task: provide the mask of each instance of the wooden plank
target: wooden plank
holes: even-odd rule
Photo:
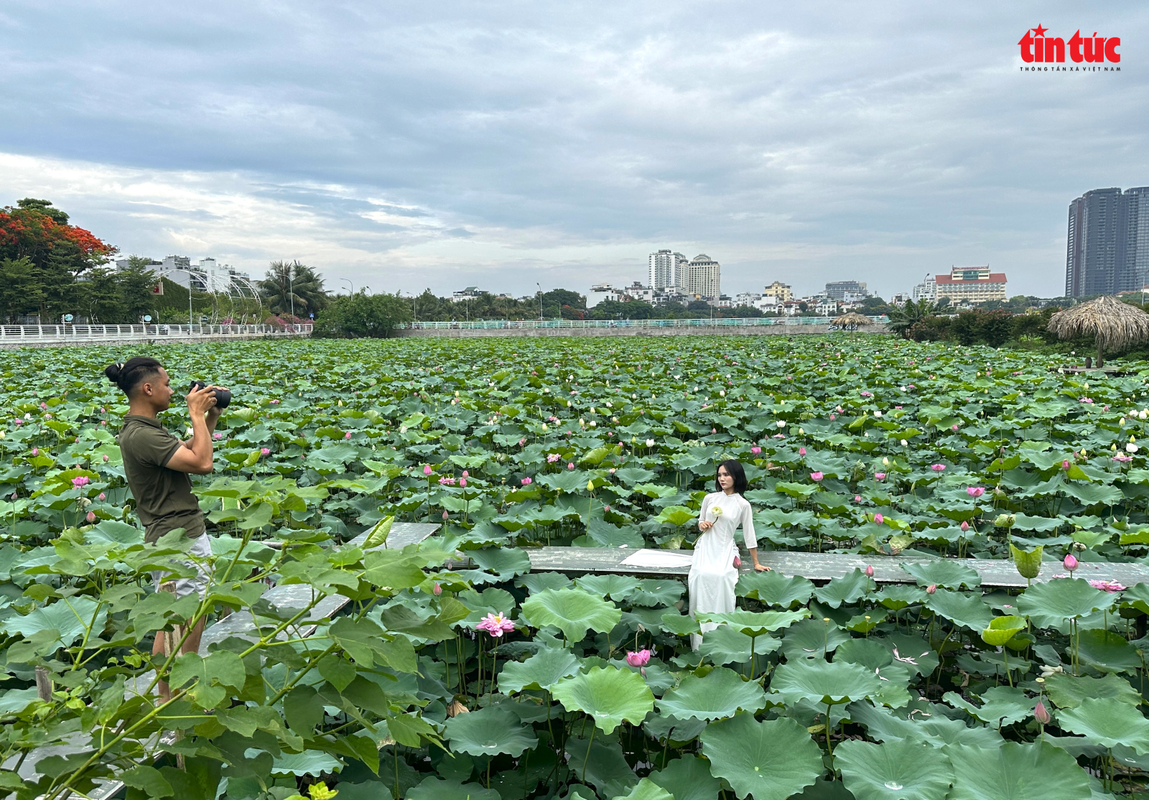
[[[816,582],[825,582],[870,566],[874,566],[874,578],[877,583],[914,583],[914,578],[901,568],[903,564],[932,562],[940,559],[920,556],[865,556],[846,554],[779,551],[759,551],[759,562],[783,574],[802,576]],[[635,567],[621,563],[637,552],[630,549],[565,547],[540,547],[525,549],[531,560],[532,572],[607,573],[686,576],[690,567]],[[1023,588],[1028,584],[1010,560],[948,559],[977,571],[982,579],[982,585],[989,588]],[[1149,566],[1132,563],[1082,563],[1074,576],[1094,580],[1116,581],[1127,586],[1149,582]],[[1066,573],[1059,561],[1045,561],[1035,582],[1041,582]],[[740,573],[752,571],[748,556],[743,552]],[[676,550],[668,552],[689,556],[693,551]]]

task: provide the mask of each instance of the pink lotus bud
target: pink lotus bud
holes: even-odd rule
[[[886,478],[886,473],[882,472],[875,472],[874,477],[876,481],[882,481]]]
[[[271,451],[270,448],[264,447],[260,449],[260,452],[261,456],[265,456],[269,455]]]
[[[804,456],[808,453],[805,447],[800,447],[798,453],[799,451],[799,455]]]
[[[957,431],[959,430],[959,426],[956,424],[955,424],[951,426],[951,430],[956,432]]]
[[[460,478],[459,485],[461,487],[465,487],[467,486],[467,482],[466,478]]]
[[[627,651],[625,658],[626,662],[633,667],[645,667],[649,662],[651,653],[649,649],[645,649],[635,652]]]
[[[462,478],[466,478],[470,477],[468,472],[469,471],[465,470],[462,473]]]
[[[93,511],[89,511],[86,516],[87,523],[94,523],[96,520],[96,516]]]
[[[442,514],[442,519],[446,522],[449,518],[449,514],[448,512],[445,508]]]
[[[937,584],[930,584],[926,589],[927,594],[935,594],[937,590]]]
[[[429,465],[425,465],[423,472],[427,476],[431,475],[433,471],[430,465],[428,464]]]
[[[870,578],[874,577],[874,569],[872,565],[867,565],[865,572],[866,576]]]
[[[39,451],[37,447],[33,447],[31,451],[31,456],[35,457],[39,455]]]
[[[858,503],[862,501],[862,499],[860,495],[855,495],[854,500],[854,502]]]
[[[98,500],[102,501],[106,500],[106,495],[103,491],[98,496]]]
[[[572,470],[576,467],[575,466],[572,462],[568,462],[567,466],[568,470]]]
[[[436,582],[433,589],[433,594],[436,596],[440,596],[442,593],[442,588],[440,584]]]
[[[824,476],[822,472],[810,472],[810,477],[814,482],[818,482],[822,480]]]
[[[1066,460],[1062,460],[1062,468],[1067,471],[1070,467],[1070,461]]]
[[[525,486],[533,484],[532,483],[532,479],[529,477],[525,477],[521,480],[521,484]]]
[[[104,454],[103,456],[102,454],[102,460],[105,464],[106,463],[110,460],[109,459],[108,455]]]
[[[836,420],[836,415],[832,413],[829,415],[829,419],[832,421]]]
[[[735,554],[733,561],[733,566],[738,569],[741,565],[741,560],[739,556]]]
[[[963,521],[960,526],[960,529],[964,532],[968,531],[969,527],[969,525],[967,521]]]
[[[757,446],[753,446],[752,448],[751,446],[751,453],[755,455],[757,455],[761,453],[761,447]]]
[[[1034,715],[1037,721],[1042,725],[1048,725],[1051,721],[1051,716],[1043,702],[1039,700],[1034,709]]]
[[[884,524],[884,518],[881,513],[876,513],[874,516],[874,522],[877,524]]]
[[[1079,565],[1078,559],[1071,553],[1068,553],[1063,560],[1063,565],[1067,571],[1071,572],[1071,573],[1077,569]]]
[[[344,436],[345,440],[349,440],[353,437],[350,431],[347,431]]]

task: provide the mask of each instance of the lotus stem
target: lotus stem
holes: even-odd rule
[[[589,757],[594,738],[596,732],[597,726],[592,726],[592,731],[590,739],[588,743],[588,747],[586,755],[584,758],[584,762],[582,772],[582,776],[581,780],[585,783],[586,770]],[[665,755],[664,757],[664,763],[665,761]]]

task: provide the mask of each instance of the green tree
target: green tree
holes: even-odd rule
[[[944,298],[936,303],[923,298],[917,301],[907,300],[904,306],[892,305],[889,314],[889,329],[903,338],[907,338],[909,330],[917,323],[931,316],[935,316],[942,310],[948,308],[949,300]]]
[[[35,266],[31,260],[26,258],[0,260],[0,313],[6,321],[12,321],[19,316],[36,313],[40,309],[43,298],[43,291]]]
[[[158,279],[152,269],[150,260],[136,256],[130,256],[126,267],[116,274],[116,283],[123,317],[126,321],[134,323],[149,312],[153,305],[153,291]]]
[[[310,313],[314,313],[318,316],[330,299],[324,287],[324,281],[312,268],[297,261],[275,261],[271,263],[264,279],[258,282],[259,288],[264,297],[264,301],[270,311],[275,314],[290,314],[293,310],[297,318],[307,318]]]
[[[86,273],[83,279],[77,283],[79,294],[78,306],[82,314],[87,317],[91,324],[113,324],[132,321],[126,318],[116,272],[105,266],[97,266]]]
[[[395,325],[412,321],[412,304],[399,296],[385,293],[368,295],[361,292],[354,295],[337,297],[318,315],[312,336],[323,338],[386,338],[394,335]]]

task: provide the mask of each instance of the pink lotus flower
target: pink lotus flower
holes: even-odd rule
[[[959,430],[959,426],[956,424],[951,425],[951,430],[955,432]]]
[[[526,438],[522,438],[518,441],[519,446],[524,446],[526,442]]]
[[[352,433],[350,431],[346,431],[348,432],[345,432],[344,439],[349,441],[352,437]]]
[[[1063,565],[1067,571],[1071,573],[1076,570],[1079,564],[1078,560],[1071,552],[1064,557]]]
[[[93,511],[89,511],[86,516],[87,523],[94,523],[96,520],[96,516]]]
[[[824,476],[822,472],[813,472],[809,474],[812,481],[818,482],[822,480]]]
[[[636,652],[628,651],[625,657],[627,664],[633,667],[645,667],[650,661],[651,652],[648,648]]]
[[[81,488],[90,483],[90,479],[85,476],[78,476],[73,478],[71,482],[74,488]]]
[[[436,596],[440,596],[442,593],[442,587],[438,582],[434,582],[433,593]]]
[[[476,629],[486,631],[494,638],[501,638],[505,632],[513,631],[515,627],[513,622],[500,613],[496,614],[492,613],[488,613],[480,622],[476,624]]]
[[[271,404],[279,404],[281,400],[277,399],[273,399],[268,402]]]
[[[568,462],[567,466],[568,470],[574,470],[575,466],[572,462]]]
[[[102,461],[106,464],[109,460],[109,459],[108,455],[104,454],[102,457]]]
[[[804,456],[808,453],[805,447],[800,447],[798,452],[800,456]]]
[[[24,424],[24,420],[18,417],[14,419],[14,423],[18,426],[22,425]]]
[[[1046,725],[1050,723],[1052,718],[1049,712],[1043,702],[1039,700],[1034,709],[1034,715],[1036,720],[1042,725]]]
[[[830,421],[832,421],[836,420],[836,414],[831,413],[829,416]]]
[[[985,494],[985,488],[978,486],[973,487],[967,487],[967,494],[972,498],[978,498]]]
[[[530,485],[531,485],[533,481],[530,477],[525,477],[521,479],[521,485],[525,486]]]
[[[40,405],[41,409],[47,409],[47,405],[46,402],[41,402]]]
[[[462,478],[469,478],[469,471],[465,470],[462,473]]]
[[[871,392],[867,391],[861,391],[860,396],[868,398],[873,396]]]
[[[553,453],[548,455],[546,459],[548,463],[553,463],[561,459],[561,454]]]
[[[261,447],[260,452],[261,456],[268,456],[271,452],[270,448],[265,447]]]
[[[98,501],[102,501],[106,500],[106,494],[102,491],[98,496]]]
[[[960,529],[964,532],[968,531],[969,527],[969,525],[967,521],[963,521],[960,526]]]
[[[740,557],[736,554],[733,559],[733,566],[738,569],[742,564]]]
[[[1116,581],[1094,580],[1088,580],[1089,584],[1095,588],[1110,593],[1114,593],[1122,591],[1126,589],[1126,586]]]
[[[860,495],[855,495],[854,498],[854,502],[859,503],[863,500],[862,499]]]
[[[930,469],[936,472],[943,472],[947,467],[943,464],[933,464]]]
[[[1063,460],[1061,465],[1063,470],[1069,470],[1071,465],[1069,460]]]
[[[218,440],[216,441],[223,439],[223,434],[219,432],[215,432],[217,433],[213,433],[213,440]]]
[[[874,516],[874,522],[877,524],[884,524],[884,516],[880,513],[876,513]]]
[[[37,447],[33,447],[31,451],[31,456],[35,457],[39,455],[39,451]]]
[[[873,474],[876,481],[883,481],[886,477],[886,473],[882,472],[877,472]]]
[[[431,466],[428,464],[429,465],[425,465],[423,472],[425,476],[427,476],[431,475],[433,471]]]
[[[751,453],[754,455],[759,455],[761,452],[761,447],[757,446],[753,446],[752,448],[751,446]]]
[[[927,594],[931,595],[936,593],[937,589],[937,584],[930,584],[926,589]]]
[[[449,520],[449,514],[448,512],[445,508],[442,514],[442,518],[445,522]]]
[[[867,565],[865,571],[866,576],[870,578],[874,577],[874,567],[871,565]]]
[[[465,487],[467,486],[467,482],[466,478],[460,478],[459,482],[459,486],[461,487]]]

